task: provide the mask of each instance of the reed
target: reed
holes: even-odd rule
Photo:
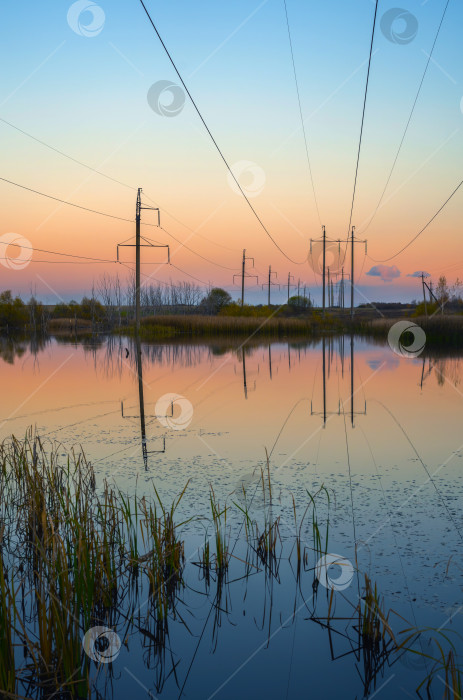
[[[306,318],[286,318],[276,315],[270,318],[248,317],[188,315],[189,316],[162,316],[148,317],[141,320],[140,336],[146,340],[182,336],[197,338],[202,337],[238,337],[246,336],[278,338],[297,337],[311,337],[326,326],[331,331],[337,324],[331,319],[323,324],[316,314]],[[127,329],[123,328],[121,333],[127,333]]]
[[[202,553],[200,565],[205,572],[206,580],[207,584],[209,581],[210,572],[214,571],[220,579],[227,573],[230,561],[230,539],[227,524],[227,520],[228,506],[221,507],[216,498],[212,484],[210,487],[209,500],[210,504],[215,548],[211,554],[210,537],[208,537],[206,531],[205,541]]]

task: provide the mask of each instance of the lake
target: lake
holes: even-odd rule
[[[169,611],[168,633],[162,643],[149,629],[149,587],[144,585],[110,622],[122,643],[110,663],[93,664],[91,697],[103,697],[215,698],[291,698],[305,695],[348,698],[414,696],[417,687],[432,672],[431,697],[442,697],[446,689],[445,664],[436,666],[439,650],[436,639],[457,657],[463,652],[461,594],[463,506],[462,361],[456,355],[401,357],[385,343],[350,336],[325,337],[312,341],[245,344],[227,342],[148,344],[113,336],[94,339],[52,338],[41,342],[0,340],[2,388],[0,438],[23,438],[31,425],[47,450],[54,447],[65,462],[67,453],[83,449],[94,470],[97,493],[108,483],[136,497],[154,498],[154,486],[163,504],[169,504],[188,486],[175,514],[185,545],[185,578]],[[228,506],[225,528],[232,556],[226,577],[207,575],[200,563],[204,540],[211,535],[211,487],[222,512]],[[279,519],[276,554],[266,560],[255,541],[249,559],[244,515],[250,512],[263,532],[264,524]],[[367,580],[377,587],[379,639],[368,645],[357,612],[368,598]],[[395,648],[388,628],[399,643],[413,629],[406,650]],[[294,547],[297,535],[304,553],[298,568]],[[319,528],[322,547],[313,544]],[[43,697],[29,687],[29,697]],[[312,496],[317,502],[315,523]]]

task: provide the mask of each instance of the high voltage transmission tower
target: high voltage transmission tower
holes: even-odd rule
[[[268,279],[267,283],[262,284],[262,289],[263,289],[268,286],[268,306],[270,306],[271,300],[271,287],[274,286],[278,286],[279,290],[281,288],[280,284],[272,281],[272,275],[277,275],[277,273],[276,272],[272,272],[271,267],[271,265],[269,265]]]
[[[288,302],[289,304],[290,296],[290,289],[292,285],[291,284],[291,279],[295,280],[294,279],[294,276],[289,273],[288,272],[288,276],[287,291]]]
[[[352,226],[350,242],[351,246],[351,305],[351,309],[350,313],[352,318],[354,315],[354,289],[355,285],[354,268],[354,247],[356,243],[363,243],[365,246],[365,256],[367,253],[367,240],[355,239],[355,226]]]
[[[136,247],[136,278],[135,282],[136,312],[136,333],[139,334],[140,324],[140,300],[141,278],[141,247],[167,248],[168,259],[166,264],[170,264],[170,248],[168,244],[162,244],[154,243],[141,235],[141,211],[144,210],[158,211],[158,225],[160,228],[160,212],[159,208],[155,207],[142,206],[141,199],[142,188],[138,188],[136,206],[136,217],[135,221],[136,225],[135,244],[130,244],[125,241],[117,245],[117,260],[119,263],[119,247]],[[142,245],[141,240],[145,241]]]
[[[326,228],[322,225],[322,237],[318,239],[310,239],[310,255],[313,256],[313,243],[322,243],[322,301],[323,317],[326,313],[326,292],[328,287],[328,307],[334,306],[334,289],[332,281],[332,277],[341,274],[342,278],[342,307],[344,307],[344,280],[350,276],[344,272],[343,262],[347,251],[347,246],[344,254],[341,253],[341,239],[331,239],[326,236]],[[355,239],[355,226],[353,226],[350,237],[351,259],[350,285],[351,287],[351,316],[354,316],[354,245],[362,242],[365,246],[365,255],[367,251],[367,240]],[[333,245],[337,250],[337,258],[334,262],[334,270],[326,264],[327,243],[330,247],[330,252],[333,252]],[[314,262],[312,257],[312,262],[315,268]]]
[[[337,244],[338,252],[338,257],[340,257],[340,253],[341,239],[329,239],[326,235],[326,227],[322,225],[322,235],[321,239],[310,239],[310,251],[311,257],[313,252],[313,243],[322,243],[322,302],[323,316],[325,316],[326,310],[326,274],[327,270],[326,261],[326,249],[327,243],[332,244]]]
[[[246,249],[243,249],[242,268],[241,276],[239,273],[233,275],[233,284],[235,284],[235,277],[241,277],[241,291],[242,289],[241,298],[241,306],[244,306],[245,277],[250,278],[257,278],[256,286],[258,283],[258,275],[252,275],[246,272],[246,260],[252,260],[252,265],[254,269],[254,258],[246,256]]]

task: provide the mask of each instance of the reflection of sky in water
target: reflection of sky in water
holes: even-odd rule
[[[153,494],[153,483],[168,504],[190,480],[178,517],[209,513],[209,488],[211,483],[220,502],[243,505],[242,484],[253,494],[269,451],[275,511],[281,515],[284,538],[293,536],[292,495],[300,515],[307,505],[307,490],[313,493],[324,483],[331,495],[329,549],[355,561],[354,531],[359,568],[376,581],[391,607],[422,622],[441,624],[460,599],[462,503],[463,499],[460,373],[460,359],[400,359],[386,346],[356,339],[352,349],[349,339],[326,339],[324,360],[322,343],[255,345],[236,351],[219,342],[211,346],[171,345],[141,345],[147,457],[145,470],[141,445],[139,378],[134,344],[126,339],[111,339],[98,345],[50,342],[33,354],[27,345],[1,347],[3,388],[0,426],[3,438],[13,432],[20,438],[31,423],[45,439],[61,441],[64,450],[81,444],[95,469],[100,486],[106,478],[124,490]],[[155,408],[160,397],[173,392],[186,397],[193,407],[193,419],[185,430],[174,430],[158,419]],[[259,518],[264,504],[260,488],[251,507]],[[192,542],[204,529],[192,523],[184,528]],[[239,534],[237,518],[230,515],[232,533]],[[308,542],[311,538],[310,522],[301,531]],[[458,614],[451,624],[461,630]]]

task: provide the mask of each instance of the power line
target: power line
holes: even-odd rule
[[[114,263],[118,261],[111,259],[107,259],[91,257],[48,250],[30,246],[23,245],[15,243],[2,244],[0,240],[0,245],[3,245],[22,248],[22,249],[31,250],[35,252],[39,252],[61,256],[65,257],[69,257],[78,258],[82,260],[88,261],[92,261],[106,263]]]
[[[432,217],[420,231],[404,246],[397,252],[393,255],[385,259],[375,259],[370,256],[367,256],[374,262],[381,263],[389,261],[396,257],[409,247],[429,226],[444,208],[457,192],[463,184],[463,179],[446,200]]]
[[[170,263],[171,266],[183,274],[184,274],[196,281],[207,286],[210,284],[206,282],[197,278],[189,273],[180,268],[172,263]]]
[[[106,261],[88,261],[84,262],[78,261],[62,261],[40,260],[35,259],[30,261],[26,264],[32,263],[51,264],[78,264],[82,265],[99,264],[106,264]],[[0,257],[1,260],[11,260],[11,257],[1,256]],[[118,261],[110,261],[115,263]]]
[[[44,197],[88,212],[119,220],[131,223],[135,223],[135,220],[121,217],[85,207],[81,205],[67,201],[25,186],[2,177],[0,177],[0,180],[9,184]],[[175,237],[165,229],[154,224],[146,223],[146,222],[142,225],[158,228],[162,230],[188,251],[215,266],[234,271],[238,269],[225,266],[210,259],[198,253]],[[115,261],[109,260],[106,262],[113,262]],[[51,251],[42,251],[46,253]],[[76,258],[80,256],[72,256]]]
[[[191,94],[163,40],[162,39],[159,32],[144,3],[143,0],[139,0],[163,48],[179,79],[207,132],[226,167],[253,214],[268,237],[285,258],[294,264],[304,264],[307,260],[299,261],[295,261],[287,255],[274,239],[254,208],[244,191],[213,135],[196,103]]]
[[[294,56],[292,40],[291,34],[286,0],[284,0],[284,5],[289,43],[294,76],[301,122],[305,147],[310,178],[316,210],[320,225],[322,225],[315,188],[310,159],[309,155],[309,151],[301,103],[300,94]]]
[[[234,268],[217,263],[212,261],[208,258],[196,252],[174,236],[164,228],[161,226],[161,230],[163,231],[180,245],[187,250],[198,257],[212,264],[227,270],[235,271],[240,268]]]
[[[449,4],[450,0],[447,0],[447,2],[442,15],[425,67],[408,119],[404,131],[396,154],[382,193],[371,218],[363,232],[367,230],[371,224],[379,209],[389,184],[405,139],[421,90],[432,56]]]
[[[14,124],[0,117],[0,121],[15,130],[69,160],[111,181],[136,192],[138,188],[131,185],[109,175],[79,160],[59,149],[27,132]],[[205,240],[218,246],[230,251],[236,252],[239,250],[230,248],[208,238],[196,232],[178,219],[163,207],[163,212],[169,216],[178,223]],[[157,204],[150,196],[145,193],[145,195],[152,203]]]
[[[10,122],[0,117],[0,121],[15,130],[47,148],[79,165],[111,181],[129,189],[136,190],[136,188],[101,171],[75,158],[40,139],[22,129]]]
[[[85,207],[44,193],[25,186],[2,177],[0,177],[0,180],[9,184],[44,197],[58,202],[70,206],[96,214],[101,215],[106,217],[123,221],[131,223],[134,223],[134,220],[121,217],[107,213]]]
[[[358,177],[359,163],[361,148],[365,115],[370,73],[372,54],[374,40],[376,21],[378,6],[378,0],[376,0],[372,31],[368,65],[365,88],[363,106],[361,124],[358,148],[353,191],[349,223],[347,231],[347,235],[348,237],[351,229],[357,182]],[[347,241],[346,243],[346,253],[347,251]]]

